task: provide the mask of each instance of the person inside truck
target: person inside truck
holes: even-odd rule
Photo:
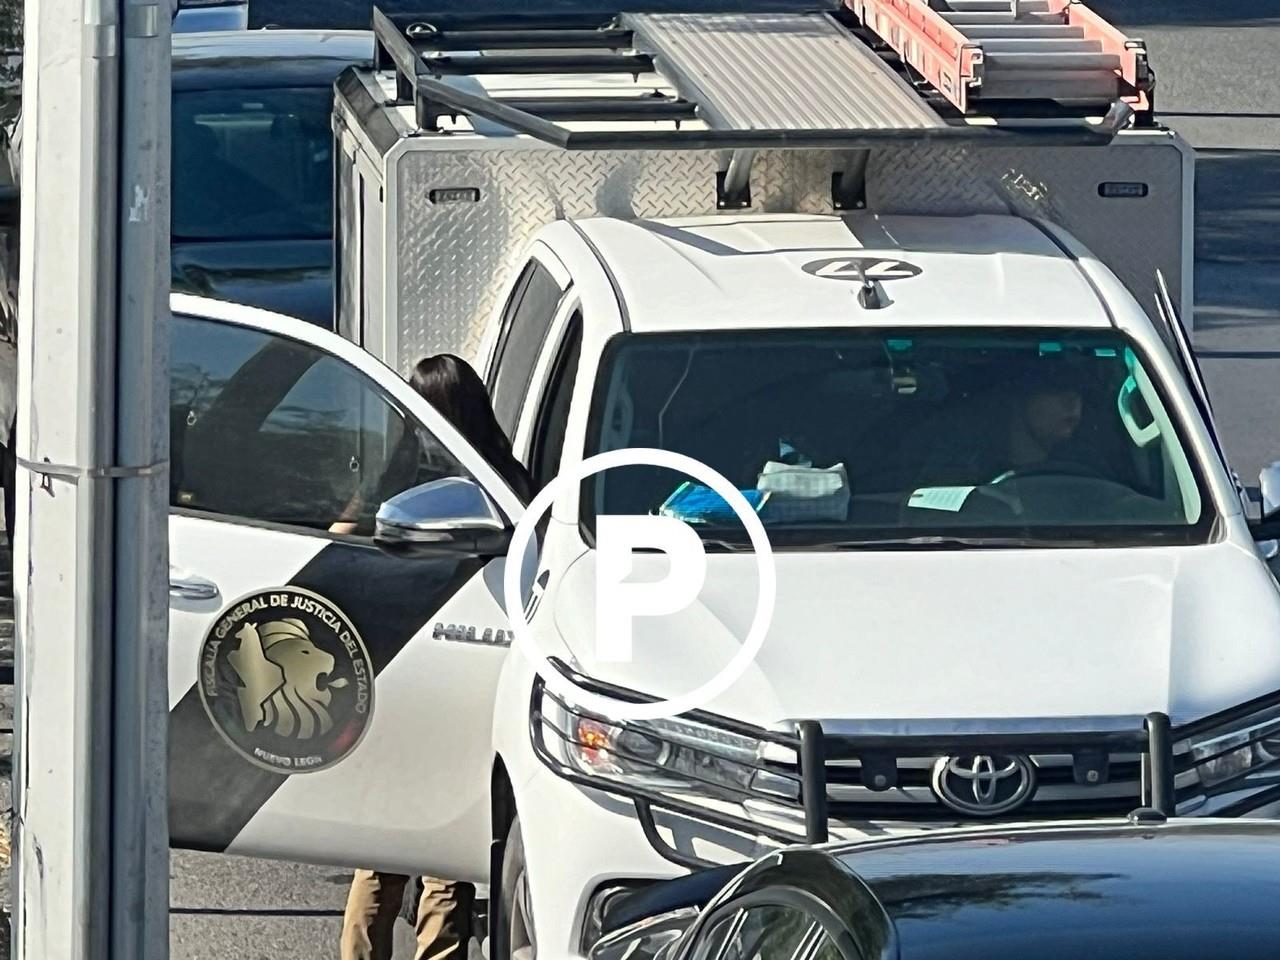
[[[1004,453],[1009,465],[1008,470],[1023,469],[1048,462],[1074,436],[1081,423],[1084,402],[1078,379],[1060,367],[1066,361],[1058,361],[1027,373],[1017,403],[1009,420],[1007,449]]]
[[[1003,384],[977,398],[945,418],[945,430],[929,431],[931,453],[923,459],[925,466],[916,486],[947,484],[982,485],[995,484],[1026,471],[1042,470],[1047,464],[1059,464],[1071,458],[1069,444],[1081,426],[1085,408],[1080,371],[1074,362],[1063,357],[1026,364]]]
[[[498,472],[525,504],[533,498],[535,485],[528,471],[514,456],[510,441],[499,425],[483,381],[467,362],[449,353],[420,359],[409,379],[410,384],[473,445]],[[394,921],[399,916],[410,877],[364,869],[355,871],[345,910],[341,938],[341,957],[345,960],[392,960]],[[423,876],[414,921],[416,933],[415,960],[466,960],[475,890],[472,884]],[[352,521],[344,517],[330,530],[345,533]]]

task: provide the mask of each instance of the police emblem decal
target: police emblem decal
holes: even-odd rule
[[[247,595],[222,611],[209,630],[200,649],[198,687],[202,704],[212,723],[227,744],[253,764],[284,774],[319,771],[340,762],[357,746],[368,725],[373,706],[373,668],[359,632],[341,610],[321,596],[299,588],[283,587]]]

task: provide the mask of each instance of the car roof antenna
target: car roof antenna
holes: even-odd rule
[[[888,304],[879,285],[874,281],[867,278],[862,263],[856,260],[854,262],[860,282],[860,287],[857,294],[858,303],[865,309],[872,310],[883,309]]]

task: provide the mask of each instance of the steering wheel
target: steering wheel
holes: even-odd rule
[[[1014,480],[1021,480],[1030,478],[1050,476],[1059,477],[1078,477],[1103,480],[1110,480],[1095,467],[1073,461],[1059,460],[1049,460],[1023,468],[1012,469],[987,482],[986,486],[994,486]]]
[[[1015,468],[989,481],[980,488],[991,497],[1002,503],[1018,517],[1027,515],[1027,507],[1024,500],[1025,494],[1012,487],[1018,481],[1046,477],[1096,480],[1108,483],[1113,483],[1095,468],[1077,462],[1062,460],[1048,460],[1022,468]]]

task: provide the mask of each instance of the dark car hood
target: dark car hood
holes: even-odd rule
[[[248,305],[303,319],[330,329],[334,327],[332,249],[331,240],[244,241],[234,242],[176,242],[171,246],[172,284],[175,292],[189,293]]]

